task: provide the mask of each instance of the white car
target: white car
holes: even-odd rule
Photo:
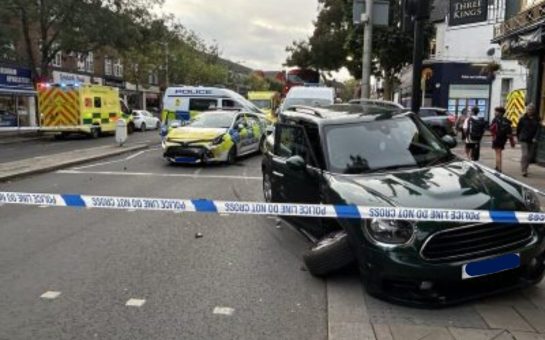
[[[143,131],[150,129],[158,129],[162,126],[159,118],[155,117],[149,112],[145,110],[133,110],[132,114],[134,123],[136,129]]]

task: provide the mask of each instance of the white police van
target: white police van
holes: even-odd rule
[[[265,114],[252,103],[239,94],[229,89],[213,87],[175,86],[166,89],[163,100],[162,122],[167,125],[173,121],[184,122],[190,120],[200,113],[206,111],[212,110],[239,109],[261,115]]]

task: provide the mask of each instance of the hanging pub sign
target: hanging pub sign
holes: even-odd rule
[[[450,0],[449,22],[449,26],[455,26],[468,24],[482,22],[487,20],[488,8],[488,0]]]

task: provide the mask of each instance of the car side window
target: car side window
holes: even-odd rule
[[[97,108],[101,108],[102,106],[102,102],[100,97],[94,97],[94,107]]]
[[[422,117],[431,117],[435,116],[435,114],[433,110],[424,109],[419,111],[419,116]]]
[[[205,111],[209,110],[214,109],[217,107],[217,100],[215,99],[211,99],[191,98],[189,104],[189,110],[192,111]]]
[[[274,152],[278,157],[287,158],[294,156],[301,156],[307,163],[310,159],[310,154],[303,127],[294,125],[290,125],[278,124],[276,128],[276,139]]]
[[[236,102],[232,100],[228,99],[223,99],[222,102],[222,108],[240,108],[241,106]]]

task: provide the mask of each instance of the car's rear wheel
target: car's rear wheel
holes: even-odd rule
[[[144,123],[142,123],[140,129],[143,133],[144,132],[146,131],[146,124]]]
[[[236,159],[237,155],[236,148],[234,145],[229,151],[228,153],[227,162],[230,165],[232,165],[236,163]]]
[[[90,137],[94,139],[99,138],[101,132],[99,127],[92,127],[90,131]]]
[[[155,128],[159,130],[161,128],[161,124],[158,120],[155,127],[157,127]]]
[[[127,126],[127,132],[128,134],[132,134],[134,132],[135,128],[135,126],[133,122],[130,122]]]
[[[355,257],[348,241],[348,235],[343,231],[338,231],[327,236],[322,239],[303,254],[303,260],[307,268],[312,275],[319,276],[325,276],[346,267],[355,261]]]

